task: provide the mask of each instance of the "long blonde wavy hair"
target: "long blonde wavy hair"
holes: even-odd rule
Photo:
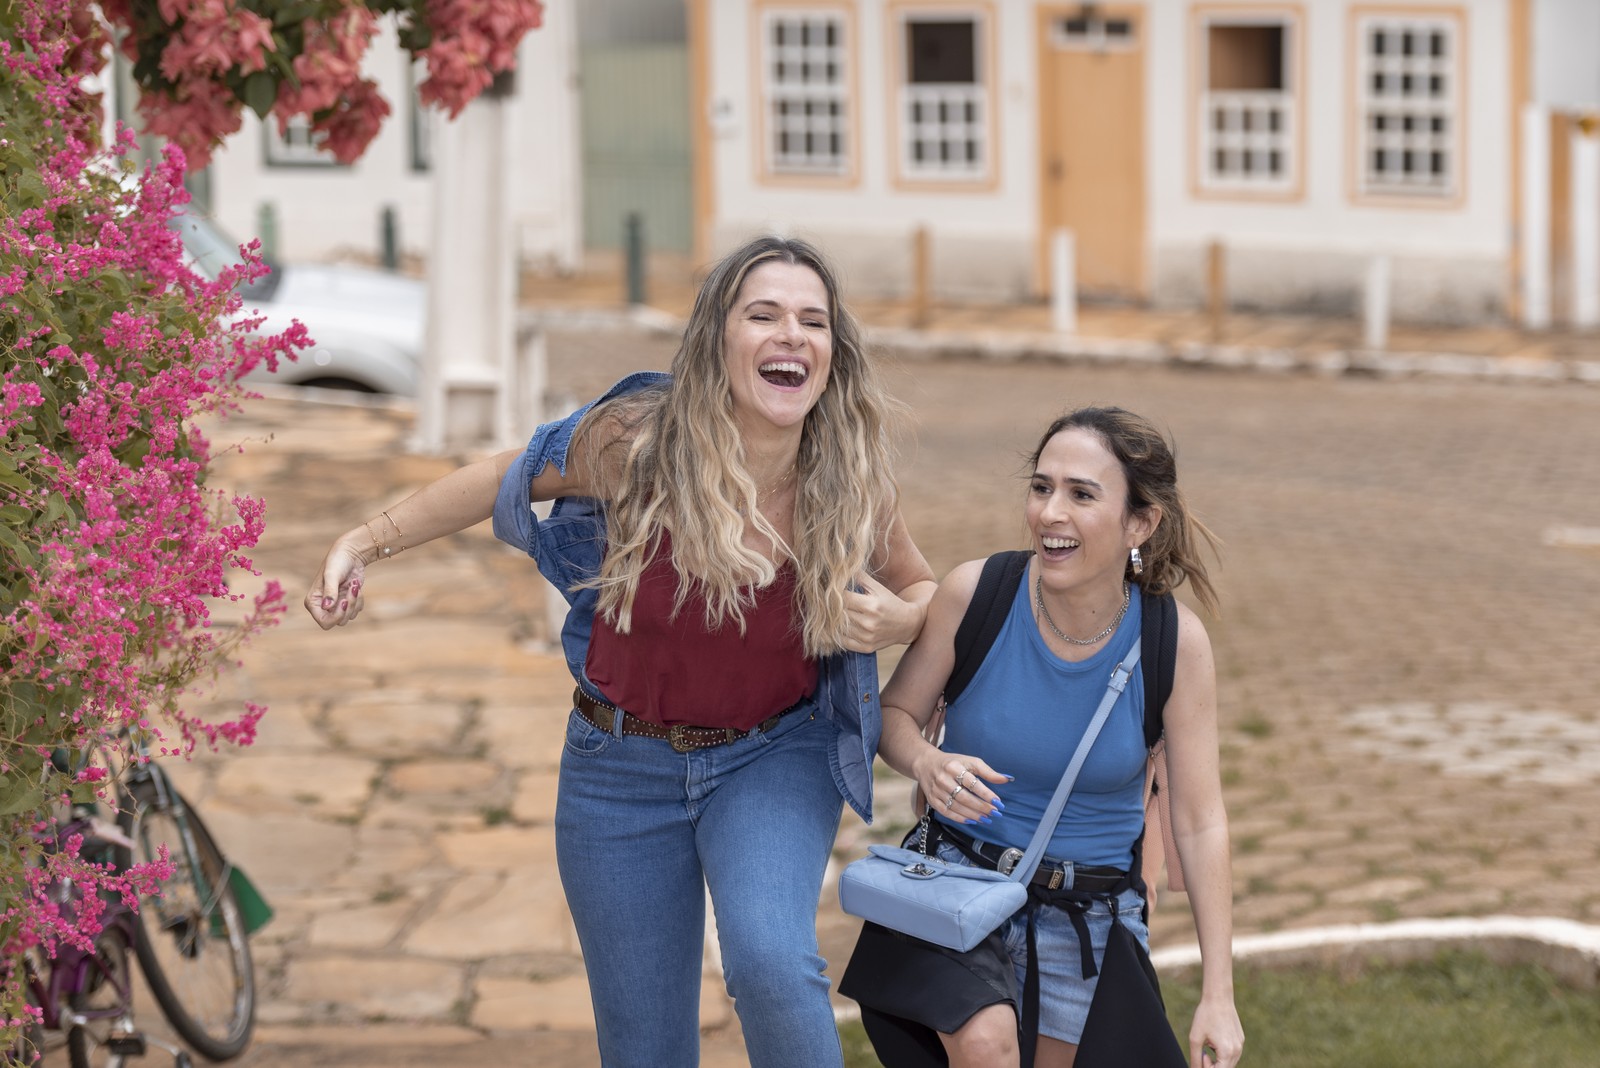
[[[883,562],[890,522],[898,504],[898,487],[892,475],[890,429],[902,410],[887,394],[863,347],[858,324],[841,302],[835,273],[817,249],[802,240],[762,236],[717,262],[701,287],[672,366],[672,382],[613,400],[589,413],[578,433],[601,483],[612,488],[606,503],[608,548],[598,576],[588,584],[599,590],[599,612],[619,632],[628,633],[641,574],[669,532],[673,565],[680,576],[674,614],[694,591],[703,595],[708,630],[731,621],[744,630],[744,610],[754,604],[754,589],[774,581],[777,568],[767,557],[742,543],[747,517],[778,553],[785,549],[795,562],[803,646],[808,657],[841,650],[846,627],[845,595],[857,574]],[[744,281],[753,269],[771,261],[813,269],[826,288],[832,337],[831,371],[825,391],[804,421],[797,463],[793,545],[786,545],[757,507],[758,488],[749,471],[735,419],[724,350],[725,324]]]

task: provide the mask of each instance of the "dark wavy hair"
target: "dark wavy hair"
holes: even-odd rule
[[[1147,419],[1118,407],[1086,407],[1067,413],[1050,424],[1031,455],[1029,471],[1036,469],[1043,451],[1053,437],[1070,429],[1082,429],[1097,435],[1120,464],[1129,487],[1125,509],[1131,515],[1159,504],[1162,515],[1156,528],[1140,548],[1144,572],[1136,577],[1129,566],[1125,577],[1153,594],[1169,593],[1188,580],[1201,604],[1214,615],[1218,610],[1218,599],[1198,550],[1202,541],[1215,556],[1221,542],[1190,510],[1178,485],[1175,451],[1165,436]]]

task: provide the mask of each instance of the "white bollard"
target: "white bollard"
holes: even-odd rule
[[[1522,283],[1523,325],[1531,329],[1547,329],[1551,323],[1551,251],[1550,238],[1551,216],[1550,123],[1548,111],[1540,105],[1530,104],[1524,108],[1522,119],[1523,146],[1521,231],[1522,237]]]
[[[1370,350],[1384,350],[1387,345],[1390,311],[1390,289],[1391,261],[1389,255],[1374,255],[1368,264],[1365,287],[1364,311],[1366,348]]]
[[[1075,261],[1075,240],[1071,230],[1062,228],[1052,232],[1050,247],[1050,271],[1052,322],[1052,329],[1059,333],[1073,333],[1077,330],[1076,307]]]
[[[1573,259],[1571,308],[1574,328],[1585,329],[1600,327],[1600,134],[1596,134],[1593,122],[1578,122],[1573,127],[1570,146],[1572,214],[1571,218]]]

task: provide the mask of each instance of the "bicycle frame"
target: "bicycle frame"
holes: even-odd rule
[[[41,950],[30,951],[20,959],[25,973],[23,979],[41,1013],[41,1025],[45,1030],[62,1031],[96,1021],[127,1018],[131,1030],[132,998],[128,968],[119,975],[107,969],[92,948],[59,941],[52,956],[46,958]],[[83,834],[84,848],[91,849],[111,844],[100,834],[88,812],[74,812],[73,818],[56,829],[53,846],[59,850],[75,835]],[[118,898],[108,898],[102,917],[102,928],[118,931],[130,953],[137,933],[134,913]],[[94,988],[111,989],[116,996],[108,1008],[80,1011],[70,1007],[74,997]],[[47,892],[65,912],[70,912],[81,891],[69,878],[54,881]]]
[[[105,969],[93,953],[73,945],[61,944],[42,975],[39,963],[30,956],[25,959],[25,979],[42,1014],[41,1025],[46,1030],[64,1031],[72,1027],[99,1020],[112,1019],[131,1013],[131,990],[125,974],[119,977]],[[96,977],[116,991],[116,1005],[108,1009],[78,1012],[69,1008],[72,997],[90,988],[92,979]],[[131,913],[123,906],[117,905],[118,915],[104,923],[104,927],[117,929],[125,936],[131,949],[134,933]]]

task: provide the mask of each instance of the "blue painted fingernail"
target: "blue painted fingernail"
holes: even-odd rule
[[[992,824],[992,819],[987,816],[983,817],[980,817],[978,821],[979,822],[986,825]]]
[[[975,824],[979,821],[971,818],[967,818],[964,822],[969,825]]]
[[[1005,807],[1002,801],[998,797],[993,800],[993,805],[999,810],[1003,811]]]

